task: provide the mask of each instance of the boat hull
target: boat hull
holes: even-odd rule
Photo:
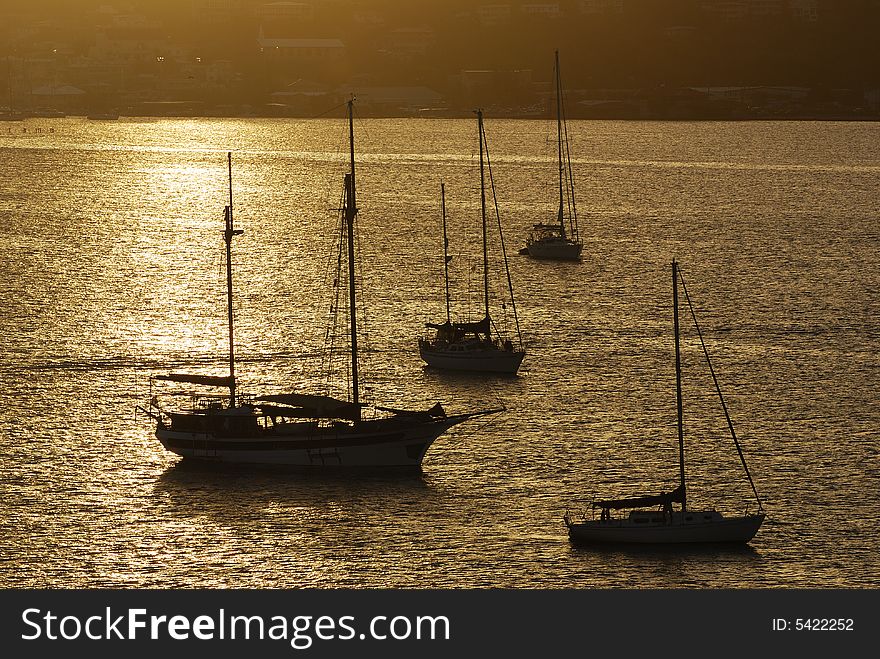
[[[538,259],[577,261],[581,259],[582,248],[582,244],[567,240],[557,239],[553,240],[540,240],[532,242],[527,246],[527,252],[530,257]]]
[[[321,427],[307,423],[295,423],[283,424],[256,434],[232,435],[228,436],[205,432],[176,431],[160,425],[155,434],[166,449],[187,459],[225,463],[327,468],[348,467],[403,467],[418,468],[432,443],[451,427],[468,419],[468,414],[424,422],[396,423],[367,421],[355,426]]]
[[[516,374],[524,358],[525,353],[521,351],[487,350],[478,350],[458,351],[438,349],[424,346],[420,346],[420,357],[429,367],[446,370]]]
[[[720,543],[743,544],[748,542],[755,536],[766,515],[760,514],[732,517],[724,517],[715,513],[707,520],[702,519],[703,513],[693,513],[693,521],[675,520],[671,523],[635,523],[628,519],[596,520],[576,522],[566,519],[570,540],[577,544],[594,545],[598,544],[615,545],[654,545]]]

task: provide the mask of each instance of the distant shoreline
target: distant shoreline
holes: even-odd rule
[[[838,115],[806,114],[802,115],[770,116],[717,116],[713,117],[680,115],[680,116],[617,116],[605,115],[570,117],[570,121],[683,122],[758,122],[781,121],[838,122],[880,122],[880,114],[857,115],[846,114]],[[12,126],[20,125],[29,120],[50,121],[69,119],[81,119],[96,123],[111,123],[118,120],[171,119],[238,119],[309,120],[323,118],[334,118],[333,114],[314,115],[304,114],[277,115],[265,114],[159,113],[158,114],[121,114],[116,117],[99,117],[82,114],[70,114],[62,117],[28,116],[7,117],[0,115],[0,125]],[[370,119],[469,119],[473,116],[472,112],[451,111],[440,113],[361,113],[361,118]],[[552,117],[512,112],[501,112],[493,113],[486,109],[486,116],[494,119],[550,121]]]

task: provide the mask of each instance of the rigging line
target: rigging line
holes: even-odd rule
[[[493,383],[489,383],[489,392],[493,397],[498,406],[506,409],[506,406],[502,397],[499,393],[498,382],[497,380]]]
[[[500,414],[496,413],[492,413],[483,417],[484,421],[472,421],[471,426],[473,429],[469,432],[460,430],[456,432],[457,437],[464,439],[481,434],[485,429],[498,422]]]
[[[752,489],[758,504],[759,511],[763,511],[763,505],[749,470],[740,444],[738,440],[719,384],[713,367],[708,352],[691,300],[689,296],[683,276],[679,266],[678,273],[689,309],[697,331],[704,354],[724,412],[725,417],[743,467]]]
[[[321,118],[347,105],[347,101],[339,104],[323,112],[311,117],[310,119],[316,119]]]
[[[516,308],[515,299],[513,293],[512,281],[507,257],[505,243],[501,223],[491,162],[489,155],[488,144],[484,129],[482,138],[485,146],[486,154],[486,158],[496,218],[499,230],[499,235],[500,241],[511,302],[519,346],[522,350],[522,337],[518,320],[518,314]]]
[[[373,365],[371,356],[374,351],[374,347],[371,340],[371,334],[370,318],[368,314],[368,301],[365,297],[363,282],[365,281],[363,258],[358,258],[354,261],[357,272],[355,284],[358,288],[357,305],[360,312],[361,323],[359,327],[358,335],[362,345],[359,351],[359,364],[362,368],[362,381],[369,382]],[[359,256],[363,254],[360,231],[360,222],[355,222],[354,227],[354,237],[356,245],[355,253]],[[356,219],[361,217],[359,212]]]
[[[331,357],[332,363],[330,376],[332,380],[335,372],[337,379],[332,386],[339,387],[338,380],[340,370],[334,372],[333,368],[340,368],[336,365],[341,362],[345,370],[345,395],[351,397],[351,372],[349,343],[351,336],[347,334],[350,321],[350,313],[348,300],[349,290],[349,273],[347,267],[346,221],[344,209],[340,214],[337,248],[337,281],[341,282],[337,289],[337,299],[341,299],[341,304],[337,305],[334,317],[334,351]],[[337,346],[336,340],[341,340],[341,345]]]
[[[328,253],[327,262],[327,270],[325,276],[325,286],[333,281],[332,292],[330,299],[331,305],[326,323],[322,369],[324,373],[328,394],[332,383],[339,324],[340,297],[344,282],[341,281],[342,267],[343,234],[344,222],[341,210],[337,216],[334,246]],[[344,201],[342,198],[339,207],[343,206]]]
[[[579,240],[578,229],[578,219],[576,203],[573,169],[571,160],[570,145],[567,126],[566,125],[565,130],[566,141],[565,148],[567,167],[567,179],[566,183],[569,189],[569,197],[570,219],[575,235],[576,240]]]
[[[561,108],[564,136],[566,166],[567,172],[567,179],[566,183],[569,190],[569,201],[570,218],[575,240],[579,242],[578,222],[573,173],[570,150],[570,141],[565,110],[565,91],[561,90],[561,95],[563,99],[563,103]]]

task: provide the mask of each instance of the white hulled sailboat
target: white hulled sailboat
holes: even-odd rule
[[[594,501],[591,508],[600,510],[600,519],[573,519],[567,512],[564,518],[570,538],[574,543],[591,544],[673,544],[696,543],[746,543],[754,537],[765,518],[765,513],[729,415],[682,277],[674,260],[672,265],[673,277],[674,323],[678,436],[679,450],[679,485],[671,491],[654,495]],[[680,280],[735,446],[758,505],[757,513],[738,516],[725,516],[715,510],[693,510],[688,508],[685,473],[683,417],[678,301],[678,284]],[[615,517],[613,511],[630,510],[629,516]],[[679,510],[672,508],[675,503],[679,504]]]
[[[567,125],[565,117],[558,50],[555,54],[555,82],[557,115],[556,119],[557,133],[557,151],[559,204],[556,223],[539,223],[534,225],[522,252],[536,259],[576,261],[580,259],[583,246],[579,239],[578,227]]]
[[[483,317],[475,321],[452,321],[449,308],[448,269],[445,269],[447,317],[444,323],[426,323],[427,328],[435,330],[433,336],[419,338],[420,357],[431,367],[446,370],[516,374],[525,355],[520,334],[510,275],[502,235],[500,239],[508,289],[514,320],[516,337],[505,336],[494,323],[490,311],[488,236],[486,188],[486,167],[488,163],[488,149],[484,127],[482,110],[477,110],[480,163],[480,177],[482,236]],[[443,194],[444,246],[444,264],[448,263],[445,216],[445,194]],[[498,222],[499,235],[502,230]],[[494,197],[494,184],[491,191]]]

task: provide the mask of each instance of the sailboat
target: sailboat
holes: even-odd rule
[[[754,537],[765,518],[765,513],[736,434],[706,347],[682,276],[674,259],[672,265],[673,282],[674,322],[679,468],[679,484],[669,492],[652,495],[594,501],[591,508],[600,510],[599,518],[575,520],[568,512],[563,516],[570,538],[574,543],[593,544],[670,544],[693,543],[747,543]],[[726,516],[715,510],[689,510],[685,474],[683,413],[679,327],[679,309],[678,286],[680,280],[729,428],[746,476],[757,501],[757,513],[738,516]],[[629,516],[615,518],[614,511],[630,510]],[[673,504],[680,504],[676,511]]]
[[[555,53],[555,72],[557,145],[558,165],[558,181],[559,203],[556,223],[539,223],[534,225],[524,248],[520,252],[537,259],[558,260],[580,260],[583,245],[579,240],[577,218],[567,125],[564,111],[558,49]]]
[[[427,328],[435,330],[435,335],[419,338],[419,349],[421,358],[428,366],[445,370],[470,371],[516,374],[525,356],[521,338],[506,254],[503,254],[508,287],[516,330],[516,341],[501,334],[491,318],[490,308],[487,207],[486,192],[486,168],[488,161],[488,152],[482,110],[477,110],[479,148],[480,154],[480,178],[482,238],[483,302],[483,318],[476,321],[453,321],[450,314],[449,301],[448,267],[445,268],[447,319],[442,323],[426,323]],[[441,184],[444,237],[444,264],[448,264],[446,232],[445,193]],[[501,240],[502,254],[504,251],[503,234]],[[491,179],[491,164],[488,171]]]
[[[426,410],[406,410],[380,407],[368,408],[359,398],[358,352],[355,289],[355,223],[357,215],[352,101],[348,102],[351,171],[345,174],[340,226],[347,251],[351,374],[350,397],[345,399],[327,395],[296,392],[248,397],[237,392],[233,311],[232,240],[243,232],[233,224],[231,154],[229,158],[230,197],[225,210],[225,227],[228,334],[228,375],[218,376],[176,373],[151,377],[149,406],[139,408],[156,422],[156,436],[166,449],[187,459],[216,462],[314,467],[419,467],[431,444],[450,428],[473,418],[502,411],[498,409],[448,415],[439,403]],[[190,408],[179,410],[167,410],[152,391],[156,380],[227,389],[228,395],[196,395]]]

